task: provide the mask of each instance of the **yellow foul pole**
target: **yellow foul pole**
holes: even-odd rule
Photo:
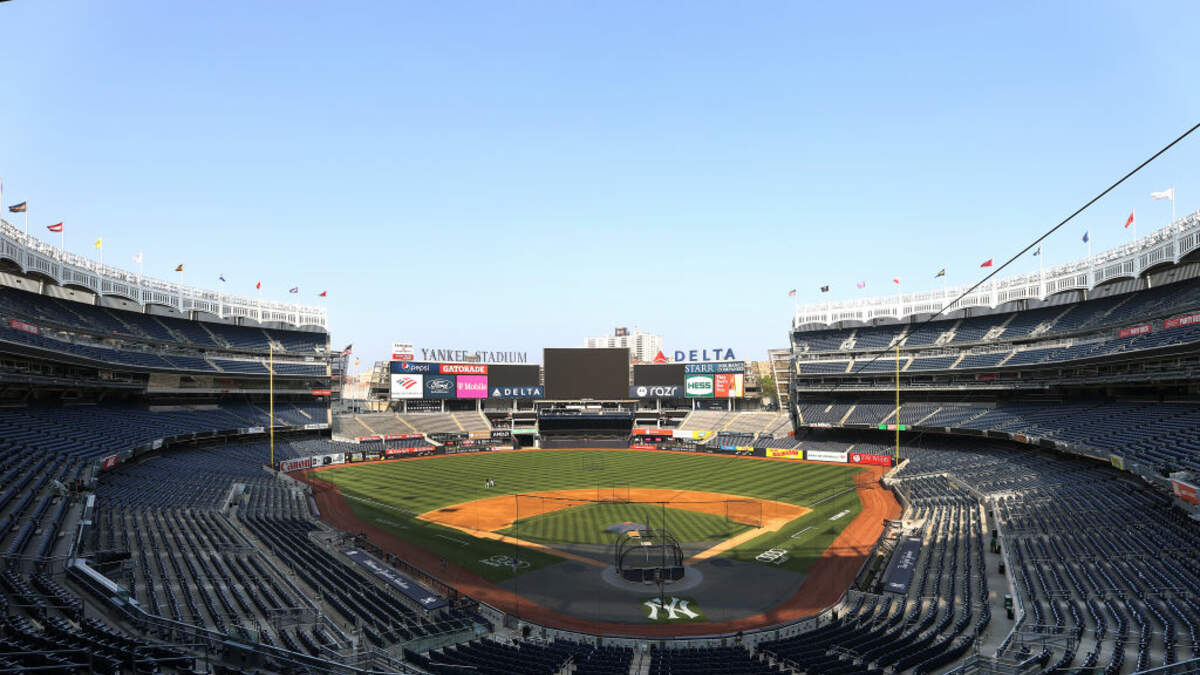
[[[895,461],[897,465],[900,460],[900,359],[899,340],[897,340],[895,350],[895,370],[896,374],[895,389],[895,426],[896,430],[895,437]]]

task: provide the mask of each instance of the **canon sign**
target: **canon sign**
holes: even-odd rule
[[[683,388],[677,385],[673,386],[652,386],[648,385],[631,387],[630,396],[634,398],[679,398],[683,396]]]

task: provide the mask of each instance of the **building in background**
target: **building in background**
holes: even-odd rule
[[[652,361],[662,348],[662,336],[641,332],[636,328],[631,332],[628,328],[620,327],[615,329],[612,336],[587,338],[585,342],[585,348],[629,348],[631,359],[635,362],[648,363]]]

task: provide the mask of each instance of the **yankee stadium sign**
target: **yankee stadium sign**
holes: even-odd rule
[[[421,348],[422,361],[458,362],[507,363],[528,363],[527,352],[456,349],[429,349]]]

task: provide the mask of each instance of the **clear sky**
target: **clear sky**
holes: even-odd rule
[[[67,248],[91,255],[94,239],[104,236],[106,262],[137,268],[131,256],[144,249],[146,273],[169,279],[183,262],[188,283],[246,293],[261,279],[266,299],[313,301],[326,289],[334,344],[353,343],[365,366],[399,340],[425,347],[525,350],[539,360],[542,346],[582,346],[584,338],[625,325],[663,334],[667,350],[722,346],[752,360],[785,343],[794,287],[801,302],[857,297],[856,281],[887,294],[896,275],[913,291],[941,287],[932,276],[946,266],[951,285],[976,280],[984,258],[1004,259],[1200,118],[1200,54],[1195,41],[1200,5],[1194,2],[865,3],[545,2],[171,2],[14,0],[0,5],[0,168],[6,205],[28,199],[33,230],[55,242],[45,225],[65,220]],[[1090,229],[1096,251],[1125,241],[1124,218],[1135,207],[1142,233],[1165,224],[1170,206],[1147,195],[1175,184],[1180,215],[1200,208],[1200,133],[1079,218],[1044,249],[1048,265],[1084,255],[1081,232]],[[1030,259],[1013,271],[1037,269]]]

